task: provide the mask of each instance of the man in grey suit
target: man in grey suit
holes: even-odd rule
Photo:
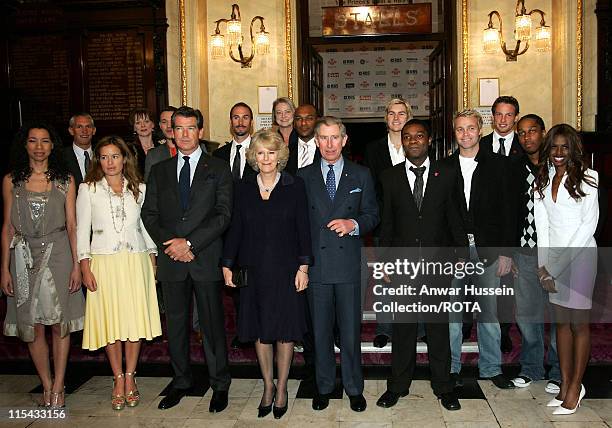
[[[314,410],[323,410],[328,406],[330,395],[334,389],[336,373],[333,328],[336,321],[340,334],[342,382],[349,398],[351,409],[359,412],[365,410],[367,405],[363,393],[364,384],[361,366],[360,332],[361,320],[361,289],[360,285],[362,236],[372,230],[380,222],[373,181],[369,170],[350,161],[342,156],[342,150],[347,141],[346,129],[339,118],[325,116],[317,121],[315,128],[315,140],[321,155],[321,160],[299,170],[298,175],[304,179],[309,202],[312,243],[315,262],[309,271],[310,283],[307,294],[312,318],[315,344],[315,368],[318,393],[313,399],[312,406]]]

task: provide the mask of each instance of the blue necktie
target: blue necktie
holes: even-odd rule
[[[328,164],[329,170],[326,177],[326,187],[331,200],[333,201],[336,193],[336,183],[335,176],[333,168],[333,164]]]
[[[184,164],[180,171],[179,178],[179,187],[181,204],[184,212],[186,211],[189,205],[190,193],[190,169],[189,156],[183,156]]]

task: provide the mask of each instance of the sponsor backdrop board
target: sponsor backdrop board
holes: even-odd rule
[[[323,60],[324,114],[346,118],[367,118],[384,116],[385,106],[391,98],[402,98],[409,102],[415,116],[429,116],[429,62],[428,58],[434,46],[419,45],[412,49],[395,49],[378,47],[373,50],[344,49],[340,51],[335,49],[319,52]]]

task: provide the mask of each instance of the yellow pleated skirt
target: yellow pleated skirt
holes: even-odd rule
[[[107,255],[92,255],[91,264],[91,269],[97,283],[97,288],[95,292],[87,290],[85,320],[82,349],[95,350],[118,341],[137,341],[141,339],[150,340],[162,334],[153,267],[148,253],[132,253],[124,251],[117,254]]]

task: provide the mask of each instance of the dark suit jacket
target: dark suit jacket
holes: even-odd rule
[[[159,250],[157,276],[160,281],[184,281],[188,274],[196,281],[215,281],[223,279],[219,268],[222,251],[222,235],[230,224],[232,205],[233,180],[228,164],[203,152],[197,165],[191,187],[189,208],[184,212],[181,206],[177,178],[177,156],[154,165],[151,171],[141,214],[144,224]],[[163,242],[175,237],[186,238],[191,242],[195,259],[189,263],[175,262],[165,255]]]
[[[373,182],[369,170],[344,158],[344,166],[333,203],[329,197],[322,174],[320,161],[299,170],[297,175],[304,179],[308,198],[310,225],[314,262],[309,272],[310,281],[322,283],[352,283],[360,281],[361,250],[362,244],[361,238],[375,227],[379,221],[379,215]],[[333,219],[354,219],[359,225],[360,236],[346,236],[340,237],[325,226]]]
[[[150,149],[145,158],[144,175],[144,181],[147,182],[152,166],[164,160],[171,158],[171,154],[169,149],[167,145],[163,144],[153,148],[154,149]]]
[[[405,163],[399,164],[381,173],[380,178],[384,196],[381,225],[380,242],[380,247],[439,247],[456,246],[463,247],[467,245],[467,236],[464,230],[457,202],[453,192],[456,182],[455,170],[448,165],[438,162],[431,162],[428,171],[428,176],[420,212],[414,200],[406,172]]]
[[[213,152],[213,156],[223,160],[229,165],[231,171],[230,157],[231,151],[231,147],[232,143],[229,142],[224,145]],[[241,179],[247,179],[245,178],[255,177],[257,174],[249,164],[250,163],[246,162],[244,170]],[[241,150],[241,156],[245,156],[246,151]]]
[[[388,148],[388,133],[384,137],[384,138],[371,142],[366,146],[364,160],[364,165],[370,169],[375,185],[379,205],[382,209],[383,196],[382,195],[382,188],[380,178],[381,173],[386,170],[393,167],[391,157]]]
[[[74,177],[76,187],[77,191],[80,184],[81,184],[84,178],[81,173],[77,158],[73,148],[72,142],[69,146],[63,148],[63,160],[70,174]]]
[[[521,157],[525,153],[521,146],[519,142],[518,135],[515,133],[513,133],[513,138],[510,150],[509,158]],[[480,149],[488,150],[488,152],[493,153],[493,133],[491,133],[482,137],[480,141]],[[507,147],[507,142],[505,142],[505,147]]]
[[[500,253],[511,258],[511,247],[516,245],[516,197],[514,193],[516,188],[510,184],[509,161],[506,157],[484,150],[480,150],[475,158],[478,163],[472,177],[470,197],[470,205],[468,211],[464,195],[464,184],[459,161],[459,150],[451,156],[441,161],[446,167],[455,169],[456,184],[453,192],[460,207],[460,212],[466,233],[474,233],[477,248],[492,247],[505,247],[501,252],[496,250],[485,255],[485,251],[479,251],[480,259],[487,258],[491,264]]]
[[[296,175],[298,170],[298,160],[299,148],[298,139],[299,137],[295,129],[290,136],[288,146],[290,154],[289,155],[289,159],[285,170],[294,175]],[[313,164],[319,162],[321,158],[320,152],[317,147],[313,160]]]

